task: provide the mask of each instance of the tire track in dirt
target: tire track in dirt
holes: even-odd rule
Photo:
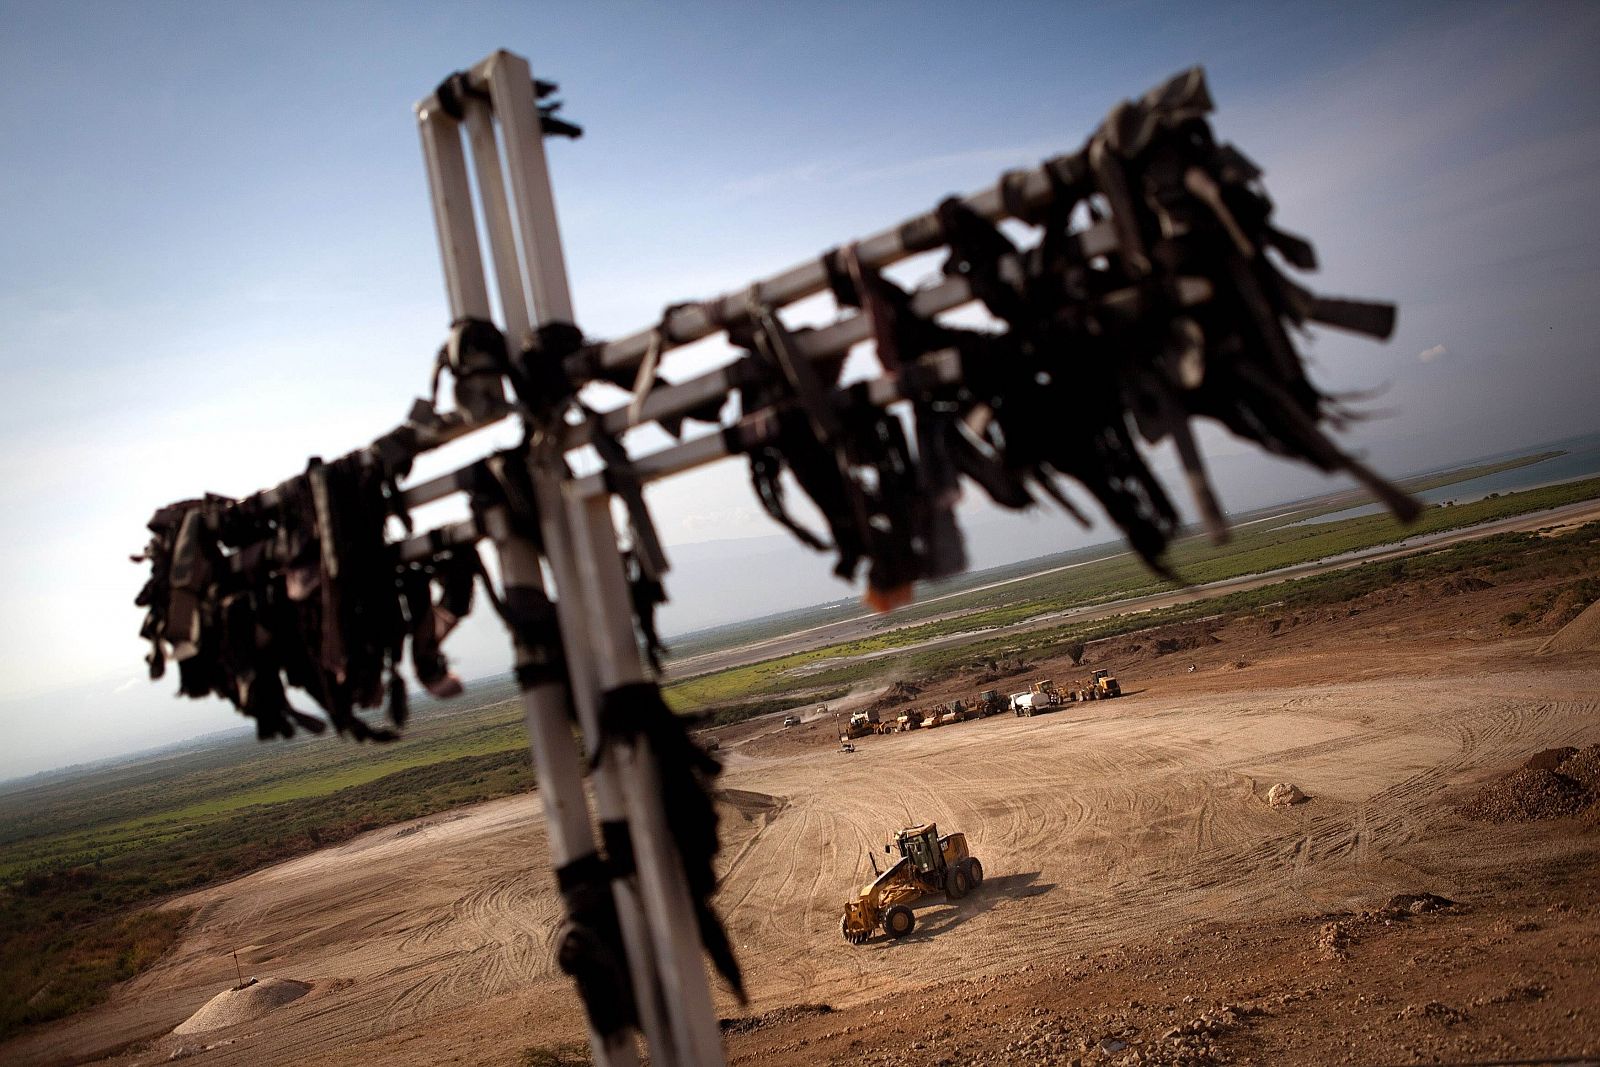
[[[1428,671],[1328,684],[1365,667],[1359,656],[1320,657],[1272,686],[1221,691],[1182,679],[1127,698],[1028,719],[1001,716],[912,734],[861,739],[854,755],[801,749],[731,760],[721,782],[724,846],[717,902],[744,965],[755,1012],[803,1000],[845,1004],[917,991],[936,976],[1009,972],[1025,964],[1161,937],[1204,923],[1363,907],[1395,891],[1425,889],[1449,894],[1475,870],[1458,843],[1484,837],[1451,813],[1452,795],[1542,748],[1600,740],[1600,669],[1518,673],[1483,669],[1487,652],[1428,661]],[[228,949],[237,944],[254,972],[311,981],[314,991],[233,1045],[206,1053],[213,1067],[273,1062],[346,1063],[367,1041],[436,1034],[445,1024],[491,1010],[569,1030],[578,1011],[568,982],[550,962],[559,909],[537,806],[525,797],[490,804],[403,838],[386,831],[173,902],[201,906],[182,942],[99,1013],[136,1018],[158,1001],[174,1023],[234,980]],[[870,875],[868,861],[904,822],[930,819],[965,834],[986,868],[985,886],[958,904],[927,902],[910,937],[848,946],[836,931],[842,901]],[[1290,809],[1267,808],[1261,790],[1278,779],[1299,783],[1314,799]]]

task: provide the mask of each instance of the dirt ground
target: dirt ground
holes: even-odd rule
[[[1413,586],[1316,612],[1175,632],[1175,651],[1137,634],[1090,646],[1088,666],[1112,666],[1128,695],[1025,720],[1008,715],[911,734],[858,739],[855,753],[840,752],[831,715],[785,730],[774,717],[723,730],[724,882],[717,901],[743,963],[753,1003],[743,1009],[719,992],[722,1014],[747,1018],[727,1038],[735,1064],[1406,1063],[1600,1056],[1600,821],[1589,816],[1516,824],[1470,822],[1455,805],[1543,749],[1600,743],[1600,652],[1534,656],[1547,633],[1508,636],[1496,619],[1526,601],[1525,589]],[[558,912],[536,800],[524,795],[385,830],[175,901],[200,908],[178,948],[99,1008],[0,1047],[4,1062],[150,1064],[197,1052],[207,1064],[488,1063],[515,1067],[526,1049],[583,1040],[576,999],[549,957]],[[921,907],[912,936],[851,946],[837,932],[842,899],[871,873],[865,856],[903,823],[929,819],[967,834],[987,879],[971,898]],[[179,1037],[168,1032],[234,980],[233,948],[250,974],[309,983],[312,991],[254,1023]],[[1450,907],[1382,910],[1394,895],[1426,893],[1456,902]],[[1296,783],[1310,800],[1276,810],[1263,797],[1279,781]],[[962,680],[917,698],[926,703],[1013,681]],[[1064,663],[1043,663],[1022,677],[1083,675]]]

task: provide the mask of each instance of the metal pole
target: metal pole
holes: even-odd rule
[[[506,181],[493,124],[493,103],[475,97],[467,103],[466,118],[495,267],[507,337],[514,343],[528,336],[531,323],[527,299],[528,283],[517,250],[517,222],[522,216],[520,202],[515,213],[506,195]],[[661,1007],[650,943],[631,878],[613,878],[612,889],[643,1029],[653,1047],[671,1048],[666,1015]],[[548,463],[534,463],[530,471],[541,506],[541,527],[546,540],[546,557],[556,575],[558,594],[577,587],[564,577],[567,538],[560,517],[560,497],[550,471],[562,468],[558,454]],[[558,613],[566,646],[574,651],[569,666],[574,703],[579,709],[587,736],[595,734],[593,673],[579,651],[587,647],[582,626],[572,621],[578,598],[574,594]],[[620,798],[606,768],[595,775],[596,804],[602,825],[625,825]],[[525,156],[507,146],[512,192],[529,185],[521,175]],[[524,62],[521,72],[509,65],[504,77],[531,87],[531,77]],[[664,1067],[677,1067],[669,1057],[658,1057]],[[543,321],[549,321],[542,303],[535,303]],[[511,142],[511,126],[501,119]]]
[[[693,1067],[688,1061],[679,1061],[673,1039],[672,1013],[663,998],[653,943],[635,871],[613,875],[611,887],[627,952],[629,968],[641,1022],[655,1062],[667,1067]],[[533,474],[547,559],[556,581],[558,618],[564,643],[570,649],[590,649],[590,629],[574,561],[574,550],[563,507],[560,485],[535,466]],[[603,834],[632,837],[618,767],[604,762],[590,775]],[[596,749],[600,738],[598,709],[599,683],[591,658],[573,656],[569,669],[573,697],[583,734]]]
[[[654,941],[662,985],[674,1012],[674,1036],[681,1063],[714,1067],[726,1062],[701,954],[693,907],[680,860],[660,806],[660,786],[651,749],[645,740],[630,738],[614,743],[605,758],[616,763],[623,788],[639,869],[640,883]],[[632,610],[606,493],[585,499],[570,482],[563,486],[569,517],[577,533],[576,554],[582,590],[590,610],[590,636],[602,691],[644,679],[633,629]]]
[[[567,687],[549,679],[522,686],[521,701],[556,869],[597,854],[580,772],[580,754],[569,725]],[[490,310],[458,123],[436,108],[419,105],[418,115],[434,203],[452,317],[490,318]],[[513,337],[526,333],[528,323],[525,297],[513,242],[492,128],[483,105],[472,102],[469,121],[481,196],[497,273],[497,287],[506,324]],[[508,605],[547,599],[535,546],[514,535],[504,509],[496,508],[484,516],[486,531],[497,548]],[[608,1036],[588,1025],[588,1035],[593,1059],[605,1067],[636,1067],[638,1058],[633,1029],[625,1027]],[[531,677],[524,668],[536,666],[539,650],[529,649],[517,633],[513,634],[520,679]],[[581,665],[582,645],[570,651]]]
[[[615,774],[633,847],[659,983],[671,1015],[670,1045],[651,1046],[656,1059],[675,1053],[682,1067],[718,1067],[725,1059],[692,917],[694,913],[681,863],[659,807],[660,793],[651,753],[643,742],[611,744],[601,767]],[[564,560],[556,566],[573,581],[562,587],[558,610],[564,615],[577,609],[573,629],[587,632],[595,655],[592,696],[643,678],[623,568],[605,496],[586,502],[562,488],[558,495],[548,492],[567,473],[557,447],[539,465],[545,496],[559,495],[557,514],[571,532],[575,569]],[[502,125],[522,250],[534,296],[534,312],[537,323],[572,322],[572,307],[529,67],[521,58],[500,51],[476,69],[487,77],[490,97]],[[592,717],[596,701],[584,700]]]

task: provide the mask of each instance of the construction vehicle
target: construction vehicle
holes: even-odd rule
[[[1042,679],[1031,683],[1030,692],[1043,698],[1045,703],[1051,706],[1058,706],[1066,702],[1069,698],[1060,691],[1051,679]]]
[[[1092,674],[1090,691],[1092,698],[1105,699],[1120,696],[1121,692],[1120,685],[1115,677],[1106,669],[1095,669]]]
[[[854,898],[846,902],[840,925],[841,934],[854,945],[865,942],[877,927],[896,940],[911,933],[915,926],[914,903],[941,892],[950,901],[960,900],[983,882],[983,865],[969,852],[965,833],[953,833],[940,837],[934,822],[902,829],[895,837],[900,857],[857,892]]]
[[[920,710],[912,709],[899,716],[896,721],[896,732],[905,732],[917,729],[923,725],[924,715]]]
[[[1031,692],[1015,694],[1012,698],[1012,705],[1014,714],[1020,717],[1041,714],[1056,710],[1059,705],[1051,701],[1045,695]]]
[[[1011,702],[1014,713],[1019,716],[1029,716],[1046,713],[1057,709],[1068,700],[1050,679],[1042,679],[1031,684],[1029,692],[1013,695]]]
[[[879,718],[879,712],[869,710],[853,712],[850,717],[848,725],[841,737],[851,740],[878,732]]]
[[[1009,703],[1007,699],[1001,696],[998,690],[991,689],[980,694],[978,706],[982,715],[987,716],[998,714],[1003,711],[1007,710]]]

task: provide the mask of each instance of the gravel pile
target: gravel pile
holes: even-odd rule
[[[1502,823],[1534,821],[1572,816],[1585,807],[1589,795],[1581,784],[1562,773],[1545,769],[1524,769],[1485,787],[1459,807],[1459,812],[1470,818]]]
[[[1539,654],[1565,652],[1600,651],[1600,601],[1596,601],[1544,643],[1538,650]]]
[[[231,988],[216,995],[188,1019],[173,1029],[173,1034],[188,1034],[216,1030],[256,1020],[308,993],[311,988],[310,984],[286,979],[269,978],[238,988]]]
[[[1562,761],[1558,766],[1559,773],[1577,782],[1593,795],[1600,795],[1600,743],[1578,750],[1572,750],[1572,754]]]

